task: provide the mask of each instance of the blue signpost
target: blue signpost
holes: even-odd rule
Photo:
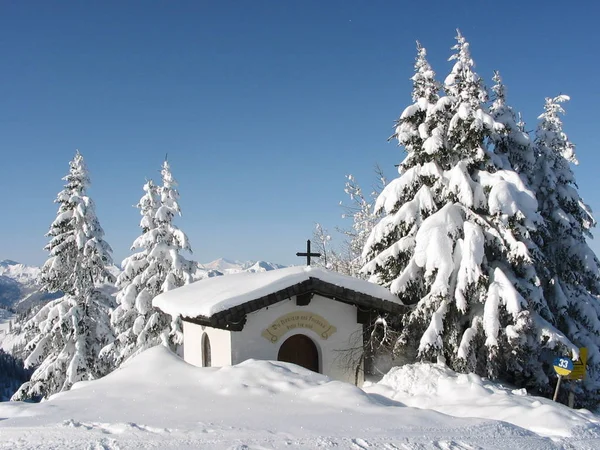
[[[562,377],[568,375],[572,372],[574,367],[573,362],[570,358],[560,357],[556,357],[553,362],[553,366],[555,371],[558,375],[558,379],[554,395],[553,400],[556,401],[558,394],[561,381]]]

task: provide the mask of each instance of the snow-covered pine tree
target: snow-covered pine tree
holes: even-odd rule
[[[107,281],[112,282],[114,278],[105,265],[112,263],[110,246],[103,240],[103,231],[96,216],[94,202],[85,194],[89,184],[88,172],[81,154],[77,151],[75,157],[70,163],[70,172],[64,179],[67,183],[56,199],[59,204],[58,214],[49,231],[50,242],[46,247],[50,255],[42,270],[41,282],[45,290],[52,292],[60,290],[66,295],[47,304],[25,324],[25,328],[37,331],[33,339],[27,344],[28,356],[25,361],[26,368],[36,368],[29,382],[23,384],[14,396],[14,400],[47,398],[51,394],[69,389],[77,381],[96,378],[95,363],[98,352],[111,337],[107,310],[111,301],[102,290],[97,289],[96,284]]]
[[[533,146],[528,134],[524,131],[524,126],[511,107],[506,102],[506,89],[499,72],[495,70],[493,79],[494,83],[492,90],[494,94],[494,99],[490,108],[490,114],[495,121],[504,126],[491,135],[495,155],[497,155],[502,159],[496,164],[502,167],[515,170],[518,173],[523,175],[526,182],[530,183],[532,179],[533,166],[535,161]]]
[[[143,276],[150,263],[148,256],[152,244],[149,239],[143,239],[150,231],[156,228],[155,216],[160,204],[159,188],[149,179],[143,187],[144,194],[137,205],[142,216],[140,223],[142,235],[134,241],[131,250],[140,250],[122,261],[122,271],[117,278],[116,286],[119,290],[116,298],[118,306],[110,313],[111,324],[115,336],[115,340],[103,348],[100,353],[98,362],[99,372],[104,375],[109,373],[119,366],[123,361],[136,352],[138,329],[133,327],[140,312],[144,314],[148,312],[153,296],[145,284]]]
[[[67,182],[63,190],[59,192],[55,201],[59,206],[57,217],[51,226],[46,236],[50,237],[50,241],[45,248],[50,255],[42,268],[40,276],[40,283],[44,290],[51,292],[61,291],[70,295],[81,294],[89,284],[82,274],[86,273],[94,280],[111,280],[113,277],[107,269],[107,265],[112,263],[110,246],[103,240],[104,233],[95,214],[95,207],[93,201],[85,194],[90,182],[87,168],[81,153],[77,151],[75,157],[70,163],[70,170],[68,175],[62,179]]]
[[[565,113],[561,104],[570,99],[567,95],[560,95],[553,98],[546,98],[544,113],[539,116],[540,121],[535,140],[538,156],[535,168],[535,184],[541,214],[545,220],[543,250],[547,270],[545,278],[545,292],[552,311],[551,321],[576,345],[588,348],[588,363],[587,376],[582,383],[575,383],[573,388],[578,395],[578,404],[595,405],[600,399],[600,263],[586,242],[586,238],[591,238],[590,230],[596,223],[589,208],[580,197],[570,163],[577,164],[574,146],[565,134],[560,116]]]
[[[183,250],[191,252],[187,236],[172,223],[174,216],[180,214],[177,185],[172,176],[169,164],[165,160],[161,172],[163,185],[157,188],[150,180],[144,187],[145,193],[138,205],[142,216],[141,222],[142,234],[134,242],[132,248],[139,251],[123,261],[123,271],[116,283],[120,290],[117,296],[118,307],[111,313],[111,320],[117,336],[114,342],[101,351],[102,370],[106,373],[112,370],[129,358],[155,345],[164,344],[173,348],[182,343],[182,334],[180,318],[173,318],[152,307],[152,299],[157,295],[193,281],[193,275],[197,267],[197,263],[187,260],[179,253]]]
[[[494,71],[492,91],[495,95],[489,111],[493,119],[502,126],[496,128],[489,138],[494,153],[489,153],[496,166],[508,170],[514,170],[521,178],[523,183],[528,189],[533,191],[535,154],[533,144],[528,134],[525,130],[523,121],[506,102],[506,88],[498,71]],[[539,275],[542,279],[546,270],[544,256],[539,247],[542,238],[540,233],[543,227],[538,225],[543,222],[537,216],[534,221],[537,225],[525,227],[516,226],[514,230],[523,242],[526,242],[531,256]]]
[[[373,230],[362,253],[367,262],[363,270],[373,281],[389,287],[406,304],[415,306],[405,319],[396,351],[425,359],[440,358],[455,370],[468,371],[545,390],[548,381],[543,360],[537,359],[543,349],[561,345],[572,351],[574,345],[543,318],[548,314],[529,250],[528,232],[539,220],[535,197],[516,172],[498,166],[489,145],[494,135],[504,128],[486,110],[487,92],[475,70],[468,44],[459,31],[452,61],[454,65],[444,84],[445,95],[439,96],[433,72],[425,59],[425,50],[419,47],[413,82],[413,103],[405,109],[397,122],[394,136],[408,153],[399,167],[399,177],[388,184],[377,200],[375,208],[386,214]]]

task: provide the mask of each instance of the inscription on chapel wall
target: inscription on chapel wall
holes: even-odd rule
[[[303,311],[299,311],[286,314],[277,319],[267,328],[263,331],[261,335],[273,343],[277,342],[284,334],[291,330],[300,328],[309,329],[315,332],[323,339],[327,339],[338,330],[320,315],[314,313]]]

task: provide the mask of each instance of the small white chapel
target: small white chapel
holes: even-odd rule
[[[361,385],[364,379],[364,365],[360,367],[360,358],[349,357],[352,352],[362,352],[366,326],[380,314],[402,314],[408,308],[387,289],[376,284],[308,265],[255,273],[241,273],[204,279],[159,295],[153,301],[153,305],[171,316],[181,315],[183,323],[183,357],[186,362],[200,367],[233,365],[248,359],[273,360],[290,362],[338,380]]]

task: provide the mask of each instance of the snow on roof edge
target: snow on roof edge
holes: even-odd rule
[[[312,278],[351,290],[399,305],[403,305],[400,299],[382,286],[363,280],[323,269],[309,266],[296,266],[259,273],[240,273],[204,279],[159,295],[153,299],[153,305],[171,316],[180,315],[187,317],[204,317],[208,318],[218,313],[290,287]]]

